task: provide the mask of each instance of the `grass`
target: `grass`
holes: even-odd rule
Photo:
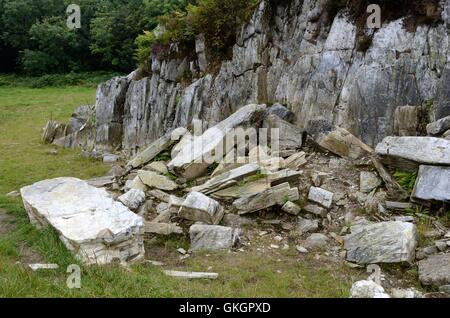
[[[17,199],[7,198],[4,194],[43,179],[64,176],[71,176],[85,179],[105,174],[109,168],[101,163],[81,157],[79,151],[58,149],[57,155],[48,154],[54,147],[40,142],[41,131],[48,119],[67,121],[75,107],[81,104],[93,104],[95,99],[95,89],[88,87],[43,88],[13,87],[1,86],[0,91],[0,207],[14,218],[7,234],[0,238],[0,297],[236,297],[348,297],[350,286],[360,273],[349,269],[340,263],[316,260],[314,252],[307,256],[299,256],[293,249],[286,251],[267,251],[263,253],[253,250],[242,253],[220,253],[195,255],[181,263],[176,247],[188,248],[190,242],[185,238],[161,238],[156,245],[147,246],[148,258],[168,263],[166,269],[201,271],[217,271],[220,275],[216,281],[181,281],[164,276],[161,269],[147,264],[140,264],[127,269],[115,266],[99,267],[82,267],[81,289],[69,289],[66,285],[67,277],[66,266],[78,263],[65,248],[53,230],[38,230],[30,224],[21,202]],[[27,264],[37,258],[39,262],[60,264],[60,270],[33,272],[27,268]]]

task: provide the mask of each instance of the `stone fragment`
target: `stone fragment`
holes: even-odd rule
[[[103,157],[103,162],[106,163],[115,163],[119,161],[120,161],[120,156],[113,154],[104,154]]]
[[[172,223],[164,223],[146,222],[145,225],[145,230],[144,228],[145,233],[157,234],[161,235],[165,235],[167,236],[173,234],[183,234],[183,229],[176,224]]]
[[[130,161],[127,163],[127,167],[132,168],[137,168],[142,166],[146,164],[155,158],[159,154],[164,151],[168,149],[178,141],[182,138],[182,136],[188,131],[184,128],[180,127],[166,134],[156,141],[154,142],[144,150],[137,155]]]
[[[412,193],[412,198],[416,200],[433,201],[437,201],[450,202],[450,167],[422,166],[420,166],[414,189]]]
[[[147,186],[151,188],[156,188],[161,190],[172,191],[178,189],[178,185],[167,177],[165,176],[152,171],[150,171],[139,170],[138,175],[142,182],[143,183]]]
[[[288,182],[280,185],[270,188],[260,193],[255,194],[240,198],[233,203],[233,207],[237,210],[239,214],[244,214],[256,212],[276,205],[283,205],[289,201],[295,201],[299,199],[299,195],[298,188],[291,188]]]
[[[306,153],[304,152],[298,152],[285,159],[285,168],[295,170],[297,170],[303,166],[307,163],[306,157]]]
[[[301,209],[298,205],[292,202],[288,201],[289,202],[285,202],[287,203],[283,205],[282,210],[287,213],[293,215],[297,215],[300,213]]]
[[[155,161],[146,166],[146,170],[152,171],[163,175],[167,175],[169,172],[165,163],[161,161]]]
[[[305,248],[301,246],[296,246],[296,250],[300,253],[303,254],[307,254],[309,251]]]
[[[329,240],[329,238],[323,234],[319,233],[314,233],[309,236],[304,243],[304,247],[309,250],[318,249],[323,249],[327,247]]]
[[[235,246],[239,242],[239,238],[240,230],[235,228],[213,225],[202,225],[196,224],[190,227],[190,235],[191,245],[190,250],[194,251],[203,250],[225,250],[230,249]]]
[[[131,189],[131,190],[127,192],[118,198],[119,201],[132,210],[135,210],[139,208],[145,201],[145,194],[143,191],[135,189]]]
[[[413,263],[415,256],[415,252],[418,242],[418,236],[415,224],[400,222],[382,222],[373,224],[352,226],[351,230],[351,234],[346,236],[344,245],[347,252],[347,261],[361,264],[390,263]]]
[[[218,202],[208,197],[201,193],[197,192],[190,192],[180,209],[178,214],[180,218],[197,222],[203,222],[207,224],[211,224],[218,225],[222,219],[224,214],[224,210]]]
[[[353,284],[353,285],[350,292],[351,294],[350,298],[363,298],[367,299],[374,298],[390,298],[390,297],[385,291],[383,287],[370,280],[366,280],[364,281],[359,281]]]
[[[309,192],[308,199],[309,201],[317,203],[328,209],[331,208],[333,202],[333,198],[334,194],[333,193],[328,191],[321,188],[313,187],[311,187]]]
[[[381,185],[381,181],[375,173],[371,172],[364,171],[360,173],[360,191],[364,193],[369,193],[380,186]]]
[[[52,120],[48,121],[43,131],[42,140],[45,144],[51,144],[56,139],[58,139],[64,136],[65,128],[66,130],[66,125],[57,122]]]
[[[295,114],[286,107],[278,103],[276,103],[267,109],[267,114],[270,115],[275,115],[287,122],[293,124],[295,120]]]
[[[252,104],[241,108],[232,115],[220,123],[204,132],[202,136],[195,138],[193,142],[183,147],[179,153],[168,165],[169,170],[174,172],[190,180],[194,179],[205,174],[211,162],[206,159],[212,156],[215,161],[220,161],[225,153],[226,155],[236,145],[232,142],[228,142],[231,138],[231,134],[235,134],[234,129],[238,127],[252,127],[257,123],[261,121],[264,115],[266,109],[266,105],[256,105]],[[221,158],[217,158],[219,153],[223,154]],[[219,146],[224,148],[219,150]]]
[[[406,210],[411,209],[413,208],[413,204],[409,202],[402,202],[386,201],[385,204],[386,209],[391,210]]]
[[[427,134],[435,136],[440,135],[450,129],[450,116],[447,116],[435,122],[431,123],[427,125]]]
[[[214,177],[206,182],[206,183],[200,186],[192,188],[193,191],[201,192],[205,194],[210,194],[234,185],[239,181],[245,178],[256,174],[260,172],[260,166],[257,164],[248,164],[232,170],[221,175]]]
[[[405,167],[408,163],[408,161],[417,164],[442,165],[450,165],[450,141],[443,139],[431,137],[386,137],[376,148],[376,153],[384,157],[385,160],[390,164],[396,167]]]
[[[388,194],[392,197],[398,197],[398,199],[405,199],[409,197],[409,193],[403,189],[401,185],[396,181],[390,173],[384,166],[379,159],[374,156],[371,156],[371,160],[375,168],[377,169],[378,173],[383,180],[388,191]]]
[[[50,226],[56,230],[64,244],[79,259],[86,264],[107,264],[113,262],[131,262],[139,260],[144,257],[143,232],[143,219],[132,212],[120,202],[115,202],[105,190],[90,186],[84,181],[73,178],[59,178],[55,179],[42,181],[30,186],[22,188],[21,192],[25,208],[29,216],[31,223],[39,228]]]
[[[275,115],[268,115],[264,121],[263,128],[266,128],[270,137],[269,140],[271,144],[272,151],[273,151],[272,155],[282,157],[287,157],[296,152],[303,147],[304,139],[304,131],[297,126],[293,125],[286,121]]]
[[[407,299],[422,298],[423,296],[423,294],[419,291],[414,288],[403,289],[395,288],[391,291],[392,298],[403,299]]]
[[[28,265],[33,271],[42,270],[55,270],[59,268],[59,265],[55,264],[30,264]]]
[[[196,272],[186,272],[178,271],[167,270],[163,271],[165,275],[176,278],[185,279],[217,279],[219,275],[218,273],[214,273]]]
[[[419,269],[419,279],[422,284],[426,286],[440,287],[441,286],[450,284],[450,254],[442,254],[440,255],[430,255],[427,259],[423,260],[418,263]]]
[[[316,232],[319,228],[319,224],[318,220],[310,220],[302,218],[299,218],[299,219],[297,223],[297,229],[302,233]]]
[[[328,213],[329,212],[325,209],[316,205],[310,204],[307,205],[303,207],[304,212],[305,211],[312,214],[322,217],[326,217],[326,216]]]

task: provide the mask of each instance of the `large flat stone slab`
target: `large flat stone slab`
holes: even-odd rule
[[[362,264],[389,263],[412,263],[415,257],[415,250],[418,244],[417,235],[417,230],[414,224],[403,222],[382,222],[373,224],[352,226],[350,235],[346,236],[345,241],[345,248],[347,251],[347,261]]]
[[[78,259],[87,264],[105,264],[113,262],[129,262],[139,260],[144,256],[143,235],[144,220],[132,212],[121,203],[113,200],[105,190],[90,186],[84,181],[73,178],[56,178],[58,179],[47,180],[22,188],[21,193],[24,205],[32,224],[40,228],[51,227],[55,229],[66,246]]]
[[[442,165],[450,165],[450,141],[443,139],[431,137],[386,137],[376,148],[376,153],[383,156],[388,159],[389,163],[397,166],[402,164],[396,163],[396,159],[400,159],[412,161],[419,164]]]
[[[263,119],[267,105],[258,105],[252,104],[242,108],[226,119],[215,126],[205,131],[202,136],[197,137],[193,141],[182,148],[178,154],[168,165],[169,170],[181,175],[186,178],[191,179],[201,176],[205,173],[209,165],[212,164],[211,160],[219,161],[223,158],[218,158],[218,151],[219,147],[223,147],[222,153],[224,157],[234,147],[234,143],[229,142],[225,142],[227,135],[234,134],[233,129],[239,127],[252,127]]]
[[[450,202],[450,167],[426,166],[420,166],[418,175],[414,189],[412,194],[412,198],[419,200],[442,201],[446,202]]]

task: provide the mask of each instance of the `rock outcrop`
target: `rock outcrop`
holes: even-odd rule
[[[249,23],[242,27],[232,51],[232,59],[223,62],[216,74],[204,74],[206,61],[204,41],[197,41],[197,60],[191,61],[185,58],[162,59],[156,55],[151,56],[151,74],[144,78],[137,77],[137,71],[126,77],[116,78],[99,86],[96,105],[95,144],[84,145],[76,140],[65,144],[94,147],[100,150],[110,150],[120,146],[130,154],[134,154],[175,127],[187,127],[195,119],[202,119],[210,127],[234,113],[238,108],[251,103],[283,103],[295,116],[295,124],[304,132],[318,123],[342,127],[370,146],[374,146],[387,136],[393,135],[396,108],[405,105],[421,105],[426,101],[434,100],[429,117],[437,120],[450,115],[450,91],[448,83],[450,79],[450,43],[448,34],[450,29],[450,0],[442,0],[442,22],[434,26],[420,25],[414,32],[405,28],[401,19],[384,23],[381,28],[373,32],[372,44],[365,53],[357,48],[357,26],[342,14],[338,14],[331,23],[327,21],[324,1],[314,0],[269,1],[263,0],[255,11]],[[180,82],[185,71],[193,74],[193,81],[186,87]],[[198,69],[189,65],[199,65]]]

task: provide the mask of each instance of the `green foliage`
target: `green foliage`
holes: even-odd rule
[[[397,181],[403,188],[411,193],[413,191],[416,181],[417,177],[417,173],[412,173],[406,172],[396,171],[393,176]]]

